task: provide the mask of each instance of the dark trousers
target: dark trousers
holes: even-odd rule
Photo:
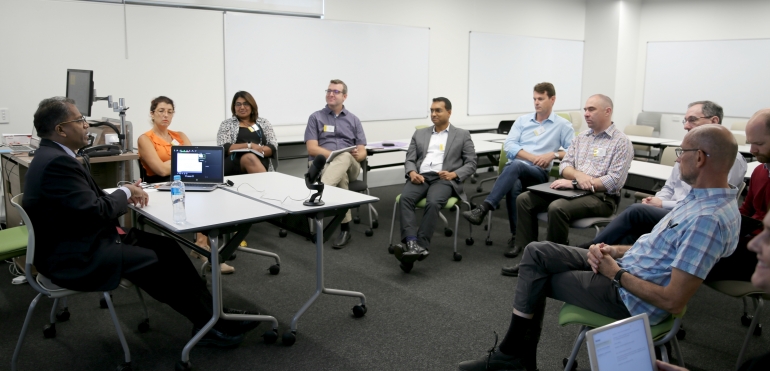
[[[528,191],[521,194],[516,201],[519,220],[515,240],[515,246],[523,248],[538,238],[538,224],[537,213],[548,212],[547,240],[555,243],[564,244],[568,241],[570,222],[579,219],[589,217],[606,217],[612,214],[616,208],[617,202],[614,197],[601,193],[589,195],[573,199],[567,199]]]
[[[452,184],[448,181],[440,179],[437,173],[421,174],[426,180],[421,184],[415,184],[410,181],[407,181],[402,192],[400,201],[401,238],[404,242],[407,236],[415,236],[419,245],[425,248],[429,248],[431,238],[433,234],[440,210],[445,206],[448,200],[452,195],[454,190]],[[415,212],[415,205],[424,197],[427,202],[424,211],[423,218],[418,227]]]
[[[203,326],[212,317],[212,297],[204,281],[200,277],[184,251],[177,242],[170,238],[145,232],[137,229],[131,229],[123,240],[123,269],[122,276],[141,288],[155,299],[170,306],[175,310],[186,317],[196,326]],[[158,260],[145,259],[149,255],[156,255]]]
[[[654,226],[668,214],[670,210],[648,205],[635,203],[631,205],[622,212],[605,228],[595,237],[592,243],[605,243],[611,245],[631,245],[640,237],[644,234],[651,232]]]
[[[497,209],[500,202],[505,195],[507,202],[507,208],[511,233],[515,235],[517,222],[517,214],[515,206],[515,201],[524,188],[533,185],[544,183],[548,181],[548,173],[542,168],[514,160],[507,164],[496,180],[490,193],[484,200]]]
[[[569,303],[612,318],[620,319],[629,317],[630,313],[610,279],[600,274],[593,273],[586,257],[587,250],[548,242],[533,242],[526,246],[519,268],[519,275],[513,305],[516,310],[526,314],[533,314],[537,324],[542,320],[545,308],[545,298],[548,297]]]

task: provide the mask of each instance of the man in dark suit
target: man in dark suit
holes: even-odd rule
[[[400,204],[401,235],[403,244],[396,245],[394,251],[396,258],[401,262],[400,267],[404,272],[409,273],[415,261],[424,260],[429,254],[428,250],[439,212],[444,206],[453,193],[465,200],[462,184],[463,180],[475,173],[476,167],[476,158],[474,146],[469,132],[451,125],[449,121],[451,114],[451,103],[446,97],[434,98],[430,109],[433,126],[415,131],[410,143],[406,157],[405,166],[407,182],[401,195]],[[423,197],[427,200],[422,221],[418,227],[415,212],[415,206]]]
[[[36,248],[35,265],[39,272],[61,287],[82,291],[106,291],[116,289],[122,277],[128,279],[159,301],[166,303],[193,322],[195,333],[212,318],[212,297],[184,252],[174,240],[135,229],[125,232],[119,226],[117,218],[127,212],[128,202],[142,207],[148,204],[148,196],[137,183],[124,186],[110,194],[105,193],[96,184],[85,165],[76,158],[75,152],[88,144],[87,123],[70,98],[56,97],[41,101],[34,117],[34,125],[42,140],[27,173],[23,201],[23,206],[35,227]],[[237,322],[219,321],[198,344],[218,346],[235,346],[243,340],[243,333],[255,327],[257,322]]]

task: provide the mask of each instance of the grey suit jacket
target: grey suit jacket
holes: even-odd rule
[[[476,172],[476,157],[474,145],[471,139],[470,133],[466,130],[458,128],[450,124],[449,128],[444,160],[442,170],[454,172],[459,176],[452,181],[455,192],[458,196],[467,201],[467,199],[463,191],[462,182]],[[419,172],[422,163],[426,156],[434,126],[416,130],[412,138],[407,152],[405,164],[405,176],[409,180],[409,172],[414,171]]]

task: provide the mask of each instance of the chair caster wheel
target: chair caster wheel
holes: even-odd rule
[[[470,237],[468,238],[467,238],[465,242],[466,242],[466,245],[470,246],[474,244],[474,239]]]
[[[271,275],[275,275],[279,274],[280,270],[280,265],[278,264],[273,264],[275,265],[271,265],[268,270]]]
[[[379,224],[378,225],[378,220],[374,220],[372,223],[372,228],[374,229],[378,228]]]
[[[279,229],[279,237],[283,238],[287,236],[288,234],[288,233],[285,229],[281,229],[280,231]]]
[[[177,361],[175,367],[175,371],[188,371],[192,369],[191,364],[188,360],[188,362]]]
[[[490,246],[494,243],[493,242],[491,239],[487,238],[486,240],[485,238],[485,245]]]
[[[360,318],[364,316],[366,314],[367,310],[366,306],[362,304],[358,305],[357,305],[352,308],[354,317],[356,318]]]
[[[353,218],[354,225],[355,224],[360,224],[360,217],[357,216]]]
[[[571,370],[574,371],[578,370],[577,369],[577,363],[578,365],[577,358],[573,363]],[[564,358],[562,364],[563,362],[563,367],[565,367],[565,369],[569,360],[567,359],[569,358]]]
[[[57,321],[62,322],[68,321],[70,318],[70,311],[69,313],[67,306],[60,311],[60,312],[56,314],[56,317]]]
[[[686,331],[684,328],[680,328],[676,335],[677,339],[678,340],[682,341],[685,340],[686,335]]]
[[[282,336],[282,344],[286,346],[292,346],[296,341],[296,334],[293,332],[284,332]]]
[[[131,363],[129,362],[124,362],[124,363],[118,366],[117,366],[116,370],[119,371],[132,371]]]
[[[138,326],[138,330],[140,333],[144,333],[148,332],[150,328],[149,319],[145,318]]]
[[[265,344],[275,344],[278,338],[278,334],[276,330],[270,330],[265,332],[262,336],[264,340]]]
[[[477,179],[475,177],[471,177],[470,181],[471,181],[472,184],[476,184],[477,183]]]
[[[55,324],[49,324],[44,327],[44,332],[43,330],[44,338],[48,339],[53,338],[56,336],[56,331]]]
[[[477,193],[479,193],[483,191],[483,188],[480,186],[476,188]]]
[[[453,256],[453,260],[458,262],[462,260],[462,255],[456,252],[454,252]]]
[[[388,253],[392,255],[394,254],[394,247],[393,245],[389,245],[388,249]]]
[[[99,305],[101,309],[108,309],[108,305],[103,296],[100,300]],[[110,296],[111,300],[113,297],[111,294]]]
[[[453,230],[449,228],[445,228],[444,231],[445,236],[450,237],[453,235]]]
[[[741,316],[741,324],[745,327],[749,327],[752,321],[752,318],[747,315],[749,314],[745,313]]]
[[[754,330],[753,333],[754,336],[761,336],[762,332],[762,328],[761,324],[757,324],[757,325]]]
[[[369,237],[373,236],[373,230],[371,229],[367,229],[365,230],[365,234],[368,238]]]
[[[630,198],[630,192],[626,191],[626,193],[624,195],[625,198]]]

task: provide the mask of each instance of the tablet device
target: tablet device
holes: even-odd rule
[[[643,313],[587,332],[586,341],[588,348],[589,358],[592,371],[610,371],[614,370],[635,371],[657,371],[655,364],[655,353],[647,314]]]
[[[563,198],[571,199],[581,197],[587,195],[591,193],[590,191],[578,189],[579,190],[571,189],[550,189],[551,182],[548,182],[528,187],[527,190],[542,194],[546,194]]]

